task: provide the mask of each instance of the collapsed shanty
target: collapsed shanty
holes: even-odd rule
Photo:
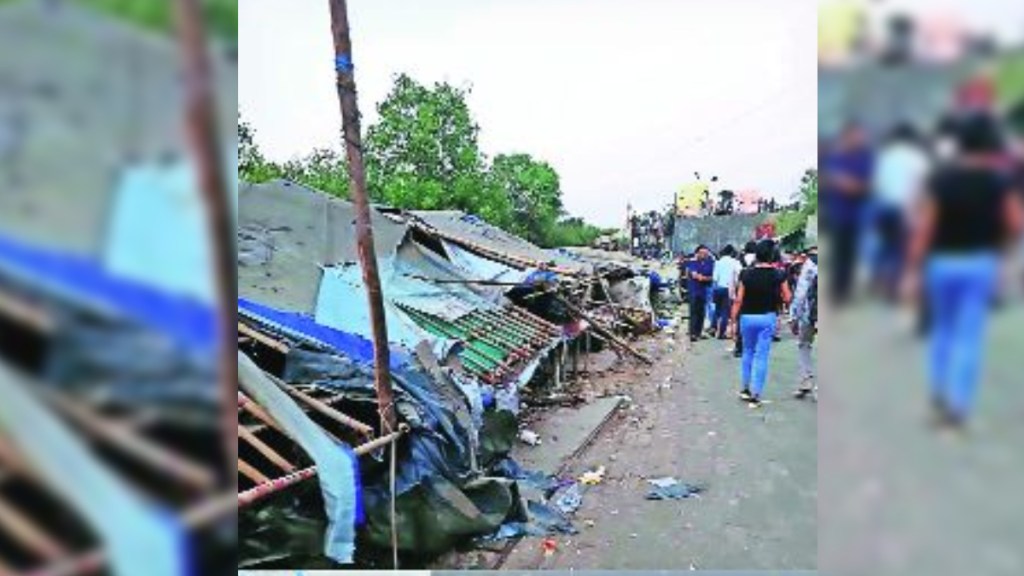
[[[409,212],[377,207],[371,212],[391,354],[392,381],[402,432],[382,438],[373,381],[371,331],[362,272],[357,262],[353,206],[348,202],[285,180],[240,186],[238,236],[240,423],[246,434],[239,451],[241,566],[295,565],[295,554],[308,554],[307,563],[319,555],[347,563],[356,552],[370,565],[374,554],[391,549],[391,489],[383,444],[398,441],[395,484],[398,551],[410,556],[434,556],[471,537],[493,534],[507,521],[529,519],[514,479],[498,472],[518,431],[516,419],[523,390],[558,387],[573,356],[606,344],[646,360],[614,332],[651,329],[650,281],[639,268],[540,248],[486,224],[477,217],[456,212]],[[309,522],[309,507],[324,506],[328,522],[323,549],[313,550],[301,540],[318,524]],[[297,482],[314,474],[319,478],[319,491]],[[339,451],[333,439],[353,448]]]
[[[215,317],[205,267],[204,215],[181,136],[184,117],[178,47],[168,36],[108,17],[79,3],[25,1],[0,3],[0,38],[19,49],[0,51],[0,574],[66,575],[83,574],[223,574],[235,570],[233,470],[222,449],[221,412],[213,362]],[[218,48],[211,51],[225,143],[227,182],[235,180],[236,65],[230,55]]]

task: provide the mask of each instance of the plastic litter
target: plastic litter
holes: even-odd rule
[[[564,514],[572,514],[581,506],[583,494],[579,483],[573,483],[566,488],[558,493],[553,502],[556,507]]]
[[[529,501],[527,504],[527,509],[530,520],[531,528],[543,534],[577,534],[578,530],[574,527],[569,519],[556,508],[536,501]]]
[[[520,431],[518,438],[524,443],[533,446],[537,446],[542,443],[542,439],[537,433],[530,430],[524,430],[526,429]]]
[[[702,492],[702,488],[682,482],[672,477],[664,477],[647,480],[652,487],[646,495],[646,500],[678,500],[685,499]]]
[[[603,481],[606,469],[603,465],[594,470],[586,472],[579,477],[579,483],[586,485],[595,485],[600,483]]]
[[[555,540],[550,538],[546,538],[542,543],[542,549],[545,556],[548,557],[552,556],[557,549],[557,544]]]

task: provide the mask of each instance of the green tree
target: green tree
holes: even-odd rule
[[[395,76],[393,89],[378,106],[379,120],[366,130],[365,153],[369,192],[375,200],[405,208],[420,209],[455,208],[479,213],[480,203],[492,196],[485,193],[485,159],[478,146],[478,128],[465,101],[468,92],[445,83],[436,83],[432,88],[421,85],[405,74]]]
[[[269,161],[264,157],[255,140],[255,130],[239,115],[237,125],[238,151],[238,173],[240,180],[253,183],[258,183],[277,178],[286,177],[283,168]]]
[[[551,240],[548,236],[558,223],[558,219],[563,210],[559,177],[556,171],[547,163],[535,160],[529,154],[500,154],[495,157],[489,173],[491,184],[497,187],[508,200],[511,208],[512,224],[513,231],[536,243],[546,243]]]
[[[780,213],[776,219],[776,230],[779,235],[785,235],[805,229],[808,218],[815,217],[818,210],[818,174],[816,168],[808,168],[803,174],[799,188],[793,196],[792,200],[801,204],[799,209]]]

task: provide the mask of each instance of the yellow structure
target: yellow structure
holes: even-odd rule
[[[866,15],[865,4],[862,0],[827,0],[819,6],[818,19],[818,50],[819,62],[831,63],[844,61],[849,55],[863,29]]]
[[[693,216],[700,215],[701,205],[709,191],[709,183],[700,181],[696,181],[683,186],[677,196],[676,201],[676,211],[678,215]]]

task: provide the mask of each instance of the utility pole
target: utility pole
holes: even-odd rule
[[[350,176],[350,195],[356,211],[356,230],[358,255],[367,292],[374,345],[375,386],[382,429],[385,434],[392,432],[396,429],[396,418],[390,378],[388,341],[382,295],[375,252],[363,157],[359,115],[346,0],[329,0],[333,40],[335,55],[336,84],[343,122],[343,133]]]
[[[235,232],[230,211],[217,130],[212,74],[199,0],[176,0],[176,20],[185,82],[186,128],[188,144],[191,149],[206,210],[207,230],[212,251],[213,274],[216,286],[218,377],[221,390],[222,414],[222,435],[229,466],[234,466],[237,461],[237,328],[235,324],[236,288]],[[236,482],[236,473],[228,476]]]

